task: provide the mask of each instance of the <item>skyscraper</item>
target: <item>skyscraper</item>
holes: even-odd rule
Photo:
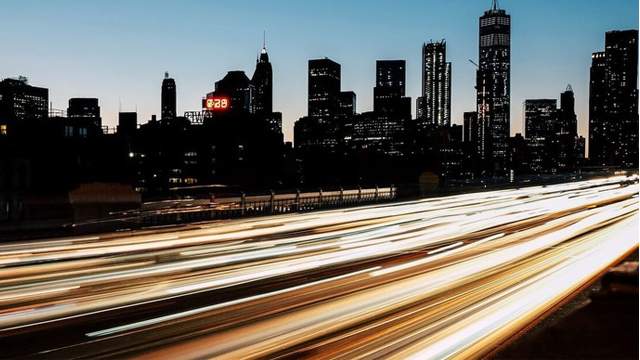
[[[161,118],[166,119],[175,118],[177,114],[176,85],[175,80],[169,77],[169,73],[165,71],[165,77],[162,83],[161,108]]]
[[[557,123],[558,123],[557,102],[555,99],[526,99],[523,105],[525,124],[525,138],[531,139],[534,138],[549,138],[556,135]]]
[[[451,63],[446,61],[446,43],[443,39],[441,42],[432,42],[423,44],[422,53],[422,97],[418,98],[417,103],[417,117],[420,123],[425,125],[450,126],[451,122]]]
[[[563,135],[567,135],[574,139],[577,135],[577,116],[575,112],[575,100],[574,93],[572,89],[571,85],[567,85],[565,92],[561,93],[560,100],[559,123],[560,129],[559,133]]]
[[[269,61],[269,57],[266,49],[266,45],[263,43],[262,49],[256,63],[256,69],[250,82],[251,92],[251,112],[255,114],[271,114],[273,110],[273,99],[272,66]]]
[[[308,116],[312,117],[329,116],[334,116],[337,109],[340,90],[341,65],[327,58],[323,59],[317,59],[309,60],[308,87]]]
[[[479,155],[489,173],[506,173],[510,124],[510,15],[506,14],[505,10],[498,9],[497,0],[493,0],[492,8],[484,12],[479,21],[479,59],[476,88],[477,92],[477,98]]]
[[[605,37],[605,51],[593,53],[590,80],[589,109],[589,159],[597,165],[619,165],[631,167],[637,166],[638,160],[638,30],[608,31]]]
[[[374,88],[374,112],[381,114],[393,114],[403,118],[411,117],[411,109],[410,98],[405,97],[406,73],[406,64],[405,60],[376,60],[376,85]]]
[[[404,60],[377,60],[376,65],[376,85],[374,89],[374,111],[363,113],[354,120],[352,143],[356,151],[372,154],[396,156],[403,156],[405,152],[405,123],[411,119],[411,97],[405,97],[406,64]]]

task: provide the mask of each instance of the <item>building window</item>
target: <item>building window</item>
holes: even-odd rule
[[[0,135],[7,135],[7,125],[0,125]]]
[[[79,136],[83,138],[86,138],[87,136],[87,128],[79,128]]]
[[[65,137],[73,137],[73,126],[67,126],[69,125],[65,126],[65,133],[64,131]]]

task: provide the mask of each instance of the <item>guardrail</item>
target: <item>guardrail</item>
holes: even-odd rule
[[[158,225],[198,221],[233,218],[246,216],[316,210],[324,208],[330,208],[393,200],[397,197],[397,190],[394,186],[365,189],[360,188],[348,190],[341,189],[332,191],[325,191],[320,189],[316,192],[299,192],[284,194],[277,194],[272,191],[266,195],[255,195],[247,196],[244,192],[236,197],[214,198],[209,199],[164,201],[152,203],[145,203],[140,211],[136,214],[140,222],[145,225]]]

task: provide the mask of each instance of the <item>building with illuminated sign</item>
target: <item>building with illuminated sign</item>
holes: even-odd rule
[[[234,70],[227,73],[224,78],[215,83],[215,91],[207,94],[203,102],[203,108],[208,110],[219,111],[223,111],[226,113],[233,113],[237,114],[242,113],[250,114],[251,94],[250,81],[243,70]]]

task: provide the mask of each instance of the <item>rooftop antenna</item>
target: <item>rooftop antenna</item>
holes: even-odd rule
[[[572,87],[569,83],[566,88],[566,92],[573,92]]]
[[[472,60],[470,59],[467,60],[475,66],[475,67],[479,69],[480,68],[478,64]]]
[[[499,0],[492,0],[492,10],[495,11],[499,8],[498,1]]]
[[[169,78],[169,74],[168,71],[165,71],[165,79],[168,79]]]

